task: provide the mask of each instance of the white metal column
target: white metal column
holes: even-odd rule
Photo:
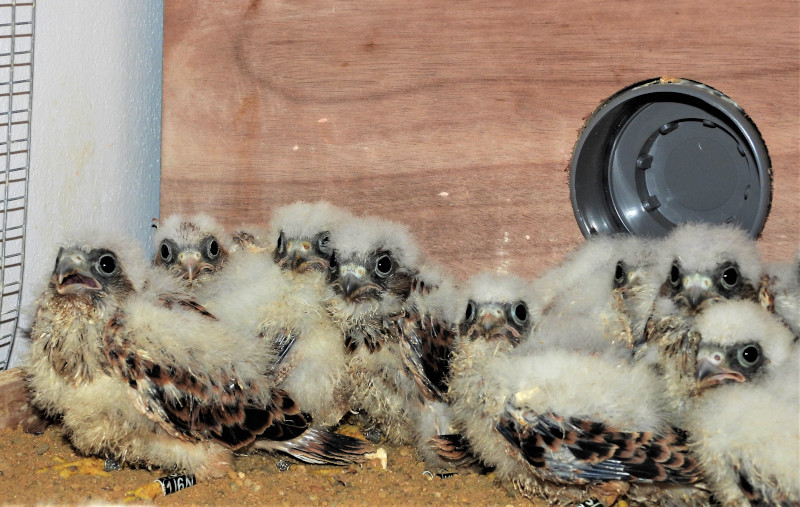
[[[29,164],[29,151],[33,62],[34,2],[0,1],[0,172],[0,194],[3,203],[2,214],[2,229],[0,235],[0,286],[2,293],[0,300],[0,371],[8,368],[17,328],[21,302]]]

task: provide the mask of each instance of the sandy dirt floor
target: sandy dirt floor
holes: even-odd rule
[[[234,471],[225,478],[198,484],[165,497],[156,497],[153,503],[173,505],[322,505],[463,505],[530,506],[534,504],[497,483],[491,474],[463,473],[445,479],[423,475],[425,468],[411,447],[382,445],[388,455],[387,470],[383,470],[378,461],[342,468],[302,465],[294,462],[288,471],[280,472],[276,466],[279,456],[259,455],[237,457]],[[78,473],[63,478],[53,466],[80,459],[65,440],[58,426],[50,426],[42,435],[30,435],[19,429],[0,429],[0,484],[2,488],[2,505],[65,504],[116,504],[125,502],[126,493],[165,475],[161,470],[128,469],[112,472],[106,477],[93,476]],[[150,503],[143,500],[137,500],[133,503]]]

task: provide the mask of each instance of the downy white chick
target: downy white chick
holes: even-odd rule
[[[153,237],[156,253],[153,262],[154,266],[167,272],[171,276],[180,281],[185,290],[193,290],[214,277],[223,267],[228,259],[231,246],[231,241],[224,229],[215,219],[203,212],[189,217],[174,214],[161,221]]]
[[[356,440],[308,429],[308,418],[287,395],[265,373],[264,365],[272,361],[269,350],[253,340],[243,339],[193,304],[183,305],[171,282],[155,275],[131,241],[107,240],[95,234],[94,239],[75,242],[59,251],[50,282],[39,300],[31,332],[32,346],[26,369],[33,402],[48,415],[59,416],[75,449],[87,455],[104,455],[126,463],[153,466],[195,475],[199,480],[221,476],[231,469],[234,449],[275,449],[311,463],[348,463],[367,450]]]
[[[748,301],[732,301],[718,304],[704,311],[695,321],[695,327],[701,337],[692,371],[695,384],[687,419],[687,429],[690,433],[693,452],[703,467],[715,499],[724,505],[800,505],[800,350],[794,336],[779,320],[756,304]]]
[[[619,235],[611,237],[598,237],[589,239],[568,256],[560,265],[548,271],[533,282],[534,294],[533,309],[536,328],[546,332],[549,326],[560,327],[563,319],[580,319],[591,325],[612,344],[632,348],[636,342],[640,341],[660,283],[654,276],[656,241],[627,235]]]
[[[758,289],[762,267],[761,258],[754,240],[735,225],[718,225],[703,223],[687,223],[677,227],[662,241],[656,266],[662,272],[663,280],[653,307],[652,314],[646,326],[643,341],[636,344],[635,356],[639,359],[653,364],[667,374],[690,367],[682,363],[696,350],[698,338],[691,329],[694,318],[718,302],[728,300],[743,300],[758,301]],[[687,387],[678,385],[688,379],[678,380],[667,380],[667,385],[676,391],[669,397],[677,404],[675,408],[678,413],[682,412],[684,397],[679,393]]]
[[[201,290],[200,297],[208,309],[238,328],[244,335],[258,338],[275,353],[273,364],[269,365],[279,387],[287,391],[304,410],[312,416],[314,427],[330,427],[338,423],[349,408],[346,374],[347,358],[340,328],[329,319],[324,303],[332,294],[328,281],[328,272],[332,250],[327,246],[331,231],[339,222],[347,220],[350,214],[325,202],[313,203],[298,202],[275,210],[269,232],[260,235],[261,241],[269,241],[273,248],[244,248],[229,264],[225,272]]]
[[[351,407],[362,413],[392,442],[424,442],[448,425],[444,411],[446,384],[452,340],[454,335],[455,289],[447,276],[437,268],[421,261],[417,245],[405,226],[375,217],[362,217],[347,223],[331,238],[335,259],[331,272],[334,294],[328,303],[329,314],[342,330],[346,351],[350,355],[349,376],[352,383]],[[435,455],[427,452],[427,445],[420,445],[425,448],[422,458]]]
[[[327,279],[333,251],[330,245],[331,236],[339,226],[352,218],[348,212],[323,201],[309,203],[300,201],[275,210],[270,225],[273,248],[272,259],[288,282],[277,299],[263,308],[264,319],[259,330],[266,340],[271,340],[279,356],[277,371],[279,386],[289,392],[297,402],[313,415],[315,424],[330,426],[337,424],[349,409],[349,385],[346,374],[348,360],[340,328],[328,316],[325,305],[333,293]],[[287,337],[285,329],[291,330]]]
[[[677,227],[663,240],[659,254],[663,263],[671,262],[660,289],[659,297],[670,301],[680,315],[688,316],[701,312],[704,308],[720,300],[743,299],[757,301],[762,263],[756,242],[748,236],[745,231],[734,225],[719,225],[704,223],[687,223]]]
[[[684,435],[666,423],[658,378],[644,365],[628,365],[628,349],[609,348],[605,339],[586,320],[562,321],[562,331],[551,329],[531,335],[519,322],[520,306],[525,298],[510,294],[501,303],[476,304],[476,300],[495,299],[470,296],[474,309],[468,309],[456,340],[452,362],[449,395],[456,425],[476,455],[504,481],[508,481],[525,496],[542,498],[552,503],[574,503],[586,499],[585,485],[602,488],[601,484],[627,482],[691,484],[699,478],[699,471],[688,453]],[[477,279],[472,291],[482,285],[485,293],[491,295],[501,285],[488,279]]]
[[[498,347],[497,353],[506,355],[517,346],[527,341],[533,326],[533,316],[535,312],[531,307],[533,293],[529,282],[513,274],[505,274],[483,271],[471,277],[461,290],[460,300],[463,311],[458,323],[458,334],[461,340],[467,342],[479,341],[492,342]],[[467,439],[463,435],[455,433],[439,433],[432,443],[439,455],[454,465],[472,464],[476,459]],[[451,423],[450,431],[457,431],[457,427]],[[448,399],[452,402],[449,390]]]

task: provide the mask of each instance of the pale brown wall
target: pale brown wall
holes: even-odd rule
[[[800,156],[800,5],[795,1],[563,1],[431,0],[309,1],[165,1],[162,193],[162,214],[207,210],[228,225],[268,220],[272,209],[295,200],[323,198],[356,211],[372,213],[410,224],[425,251],[460,275],[501,266],[531,277],[557,261],[581,239],[569,202],[568,169],[572,148],[584,120],[602,100],[628,84],[658,76],[681,76],[707,83],[734,98],[756,122],[769,147],[774,169],[774,207],[761,240],[768,259],[789,258],[800,243]]]

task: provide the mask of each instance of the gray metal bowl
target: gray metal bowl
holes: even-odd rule
[[[772,191],[771,165],[767,148],[755,124],[737,104],[718,90],[692,80],[656,78],[629,86],[606,100],[588,119],[576,143],[571,164],[570,186],[573,211],[584,236],[629,233],[648,236],[663,236],[680,222],[737,223],[755,239],[762,230],[770,210]]]

